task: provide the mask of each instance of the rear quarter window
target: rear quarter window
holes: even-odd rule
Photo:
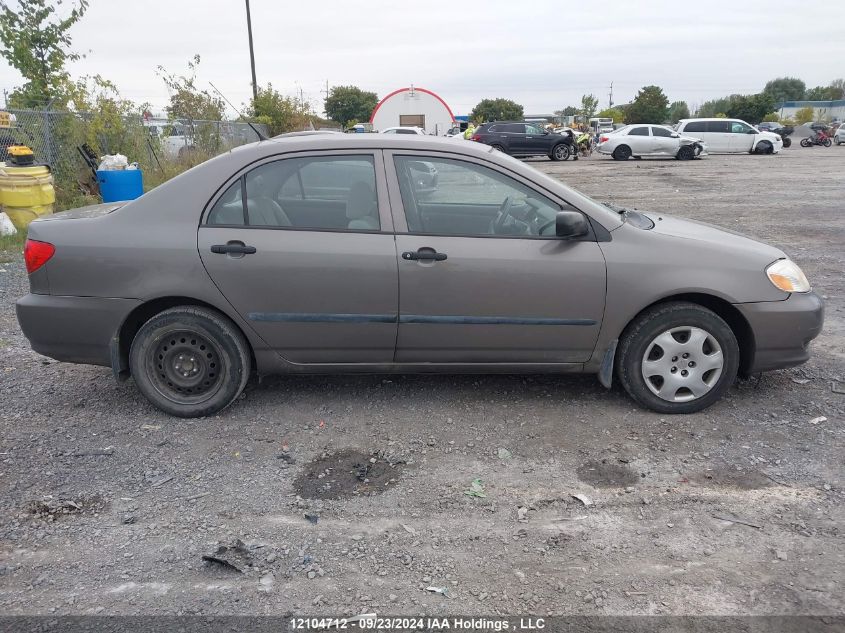
[[[686,124],[687,125],[683,128],[683,132],[706,132],[706,122],[700,121],[694,121]]]

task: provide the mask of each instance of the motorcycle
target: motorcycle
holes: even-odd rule
[[[788,137],[793,133],[794,129],[792,126],[785,126],[777,128],[770,130],[774,133],[777,134],[781,137],[783,144],[783,148],[788,148],[791,146],[792,140]]]
[[[812,136],[801,139],[800,144],[803,147],[811,147],[815,145],[829,147],[833,144],[831,138],[826,134],[824,130],[819,130]]]

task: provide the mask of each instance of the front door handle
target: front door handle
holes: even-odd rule
[[[402,253],[402,259],[410,261],[443,261],[447,259],[447,254],[437,252],[432,249],[420,249],[416,252],[408,251]]]
[[[236,241],[231,241],[224,245],[212,245],[210,248],[211,252],[217,254],[236,254],[240,255],[253,254],[257,252],[257,249],[253,246],[246,245],[242,242]]]

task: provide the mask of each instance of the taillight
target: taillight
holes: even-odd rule
[[[605,136],[601,136],[599,140],[600,143],[603,143],[608,141],[609,139],[609,137]]]
[[[24,253],[25,265],[28,273],[32,274],[44,265],[55,253],[55,246],[49,243],[27,239],[24,249]]]
[[[476,134],[472,135],[470,138],[471,141],[481,142],[481,138],[480,135]]]

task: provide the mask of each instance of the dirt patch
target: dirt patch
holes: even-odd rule
[[[367,453],[355,450],[346,450],[333,453],[325,453],[305,466],[303,471],[293,482],[294,489],[301,497],[309,499],[337,499],[355,496],[380,494],[397,482],[403,471],[404,462],[390,460],[379,453]]]
[[[609,463],[605,460],[600,461],[589,461],[578,468],[576,472],[579,479],[583,482],[599,488],[604,487],[618,487],[631,486],[639,481],[639,476],[631,469],[623,464]]]
[[[45,497],[39,500],[30,502],[27,506],[26,512],[31,518],[48,521],[54,521],[73,515],[95,515],[105,510],[107,504],[99,494],[89,496],[83,496],[73,499],[55,499],[51,497]]]
[[[763,488],[773,485],[773,481],[758,471],[740,470],[730,465],[720,465],[708,469],[701,473],[689,477],[690,482],[702,485],[725,487],[731,487],[743,490],[751,490]]]

